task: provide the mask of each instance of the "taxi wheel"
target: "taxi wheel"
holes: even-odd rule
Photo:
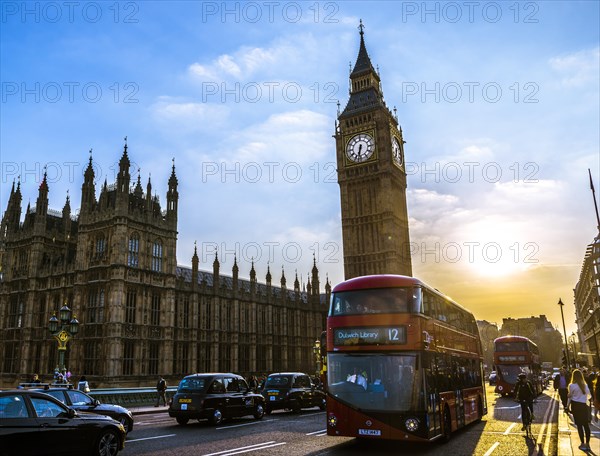
[[[216,425],[220,424],[223,420],[223,415],[220,409],[216,408],[211,416],[209,420],[212,425]]]
[[[177,417],[176,420],[178,424],[182,425],[186,425],[190,419],[182,417]]]
[[[258,403],[256,407],[253,415],[255,419],[259,420],[262,419],[265,413],[265,410],[262,404]]]
[[[111,430],[108,430],[101,434],[101,435],[96,443],[95,447],[94,456],[116,456],[119,450],[119,438],[115,431]]]

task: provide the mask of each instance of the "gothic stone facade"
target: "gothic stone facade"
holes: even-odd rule
[[[158,374],[164,375],[172,384],[191,372],[231,371],[246,375],[283,370],[315,371],[314,343],[324,329],[331,285],[327,282],[321,295],[316,263],[306,290],[301,291],[297,276],[292,290],[287,289],[283,271],[279,287],[272,286],[270,270],[266,276],[266,284],[258,283],[252,263],[249,280],[240,279],[236,261],[231,276],[221,275],[219,262],[216,256],[212,272],[200,271],[196,251],[192,259],[192,269],[176,264],[178,185],[174,164],[168,183],[166,210],[162,210],[157,196],[152,196],[152,186],[149,179],[144,193],[138,174],[137,184],[131,185],[129,156],[125,144],[116,181],[112,186],[104,182],[97,200],[91,156],[84,177],[80,211],[77,217],[72,215],[68,194],[62,213],[48,209],[49,186],[45,175],[41,183],[35,209],[28,206],[21,223],[21,184],[14,185],[0,227],[0,386],[13,386],[36,371],[47,379],[57,366],[57,344],[48,331],[48,318],[66,302],[80,322],[79,332],[69,343],[65,364],[74,375],[86,375],[94,387],[111,386],[140,386],[152,384]]]

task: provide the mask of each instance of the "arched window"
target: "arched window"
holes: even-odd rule
[[[105,235],[99,235],[96,239],[95,250],[95,254],[96,258],[103,258],[105,254],[106,250],[106,240],[104,236]]]
[[[163,248],[162,244],[160,240],[156,240],[153,244],[152,251],[152,255],[151,270],[157,272],[162,272],[162,264]]]
[[[129,238],[128,247],[128,263],[127,261],[128,266],[137,268],[139,265],[139,237],[137,233],[133,233]]]

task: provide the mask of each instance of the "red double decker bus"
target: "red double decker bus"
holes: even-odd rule
[[[395,275],[376,275],[353,278],[338,285],[333,289],[327,324],[327,376],[328,380],[327,435],[365,438],[428,441],[440,438],[449,439],[452,432],[482,418],[488,412],[483,379],[483,357],[479,333],[474,316],[449,298],[415,278]]]
[[[495,391],[503,396],[512,395],[516,384],[518,380],[518,375],[522,372],[526,374],[533,387],[536,395],[542,394],[543,388],[543,383],[541,375],[541,367],[539,350],[536,344],[526,337],[518,336],[502,336],[494,340],[494,363],[497,374],[497,380]]]

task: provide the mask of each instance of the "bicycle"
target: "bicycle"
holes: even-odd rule
[[[525,437],[528,439],[533,437],[531,426],[532,420],[532,413],[527,402],[522,400],[520,403],[522,407],[522,419],[523,425],[525,432]],[[524,404],[527,406],[523,407],[523,405]]]

